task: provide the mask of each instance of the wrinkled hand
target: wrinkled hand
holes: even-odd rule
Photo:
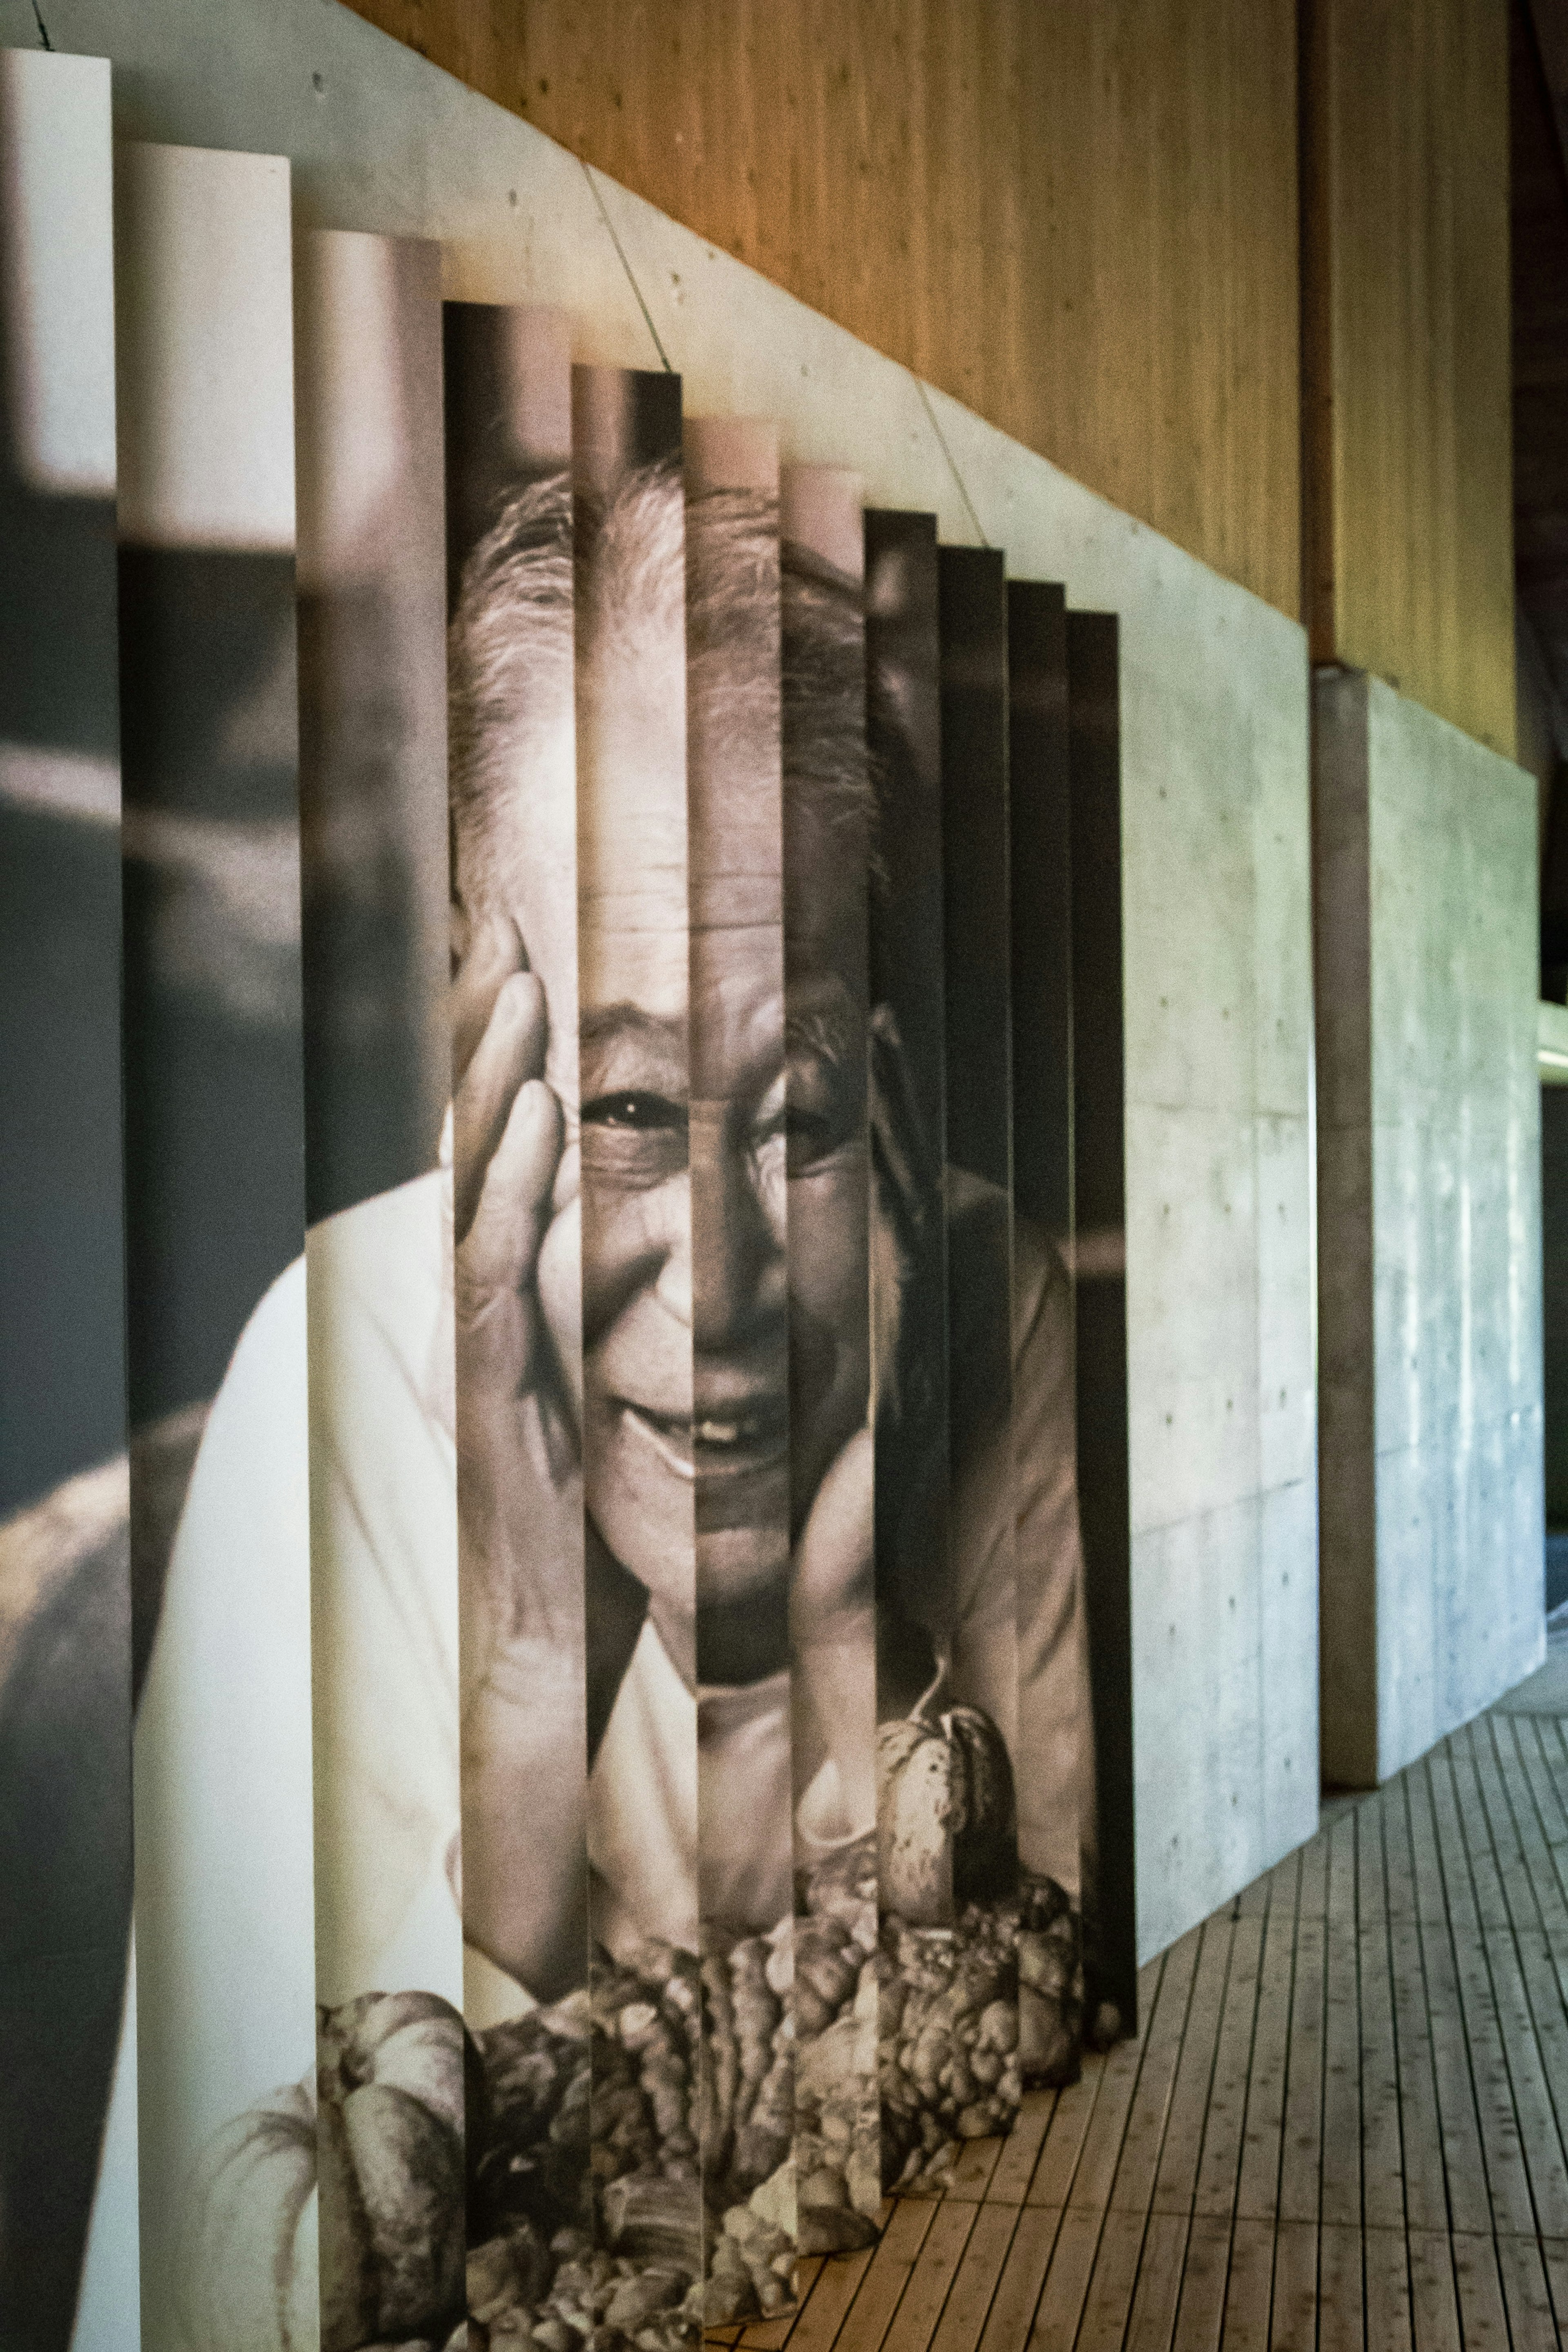
[[[541,1371],[544,1338],[534,1276],[563,1142],[559,1105],[542,1078],[548,1020],[542,988],[527,968],[514,927],[492,921],[480,928],[458,975],[454,999],[454,1224],[458,1328],[462,1386],[466,1397],[501,1404],[528,1393]]]
[[[510,922],[480,927],[458,974],[454,997],[453,1210],[463,1699],[462,1904],[466,1938],[541,1998],[576,1981],[585,1944],[584,1512],[580,1461],[541,1300],[537,1273],[563,1141],[560,1105],[542,1077],[548,1026],[544,995]]]

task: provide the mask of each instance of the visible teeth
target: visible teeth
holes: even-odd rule
[[[732,1420],[703,1419],[693,1423],[694,1441],[700,1445],[717,1447],[732,1446],[756,1440],[764,1433],[767,1424],[763,1417],[759,1415]]]

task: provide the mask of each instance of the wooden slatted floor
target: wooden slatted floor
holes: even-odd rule
[[[1555,1644],[1541,1677],[1373,1795],[1331,1805],[1318,1835],[1142,1971],[1141,2035],[1087,2065],[1072,2089],[1032,2095],[1015,2135],[969,2147],[944,2198],[893,2201],[876,2252],[804,2265],[802,2302],[794,2318],[718,2334],[745,2352],[1544,2352],[1568,2339],[1568,1652]]]

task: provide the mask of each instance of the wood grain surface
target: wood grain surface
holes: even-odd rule
[[[878,2252],[805,2267],[805,2297],[795,2324],[741,2336],[763,2352],[1547,2352],[1568,2334],[1568,1720],[1517,1711],[1530,1689],[1452,1737],[1371,1798],[1339,1801],[1316,1838],[1141,1972],[1141,2035],[1087,2064],[1070,2090],[1028,2095],[1020,2128],[993,2152],[977,2148],[944,2200],[895,2200]]]
[[[351,0],[363,15],[980,414],[1282,610],[1297,614],[1300,602],[1297,134],[1295,1],[1289,0]]]
[[[1509,18],[1507,0],[1304,0],[1305,410],[1310,466],[1307,613],[1315,660],[1338,660],[1384,676],[1408,696],[1510,757],[1515,749],[1509,195]]]

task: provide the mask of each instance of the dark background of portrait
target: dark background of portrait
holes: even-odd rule
[[[1131,1610],[1131,1537],[1128,1436],[1119,625],[1113,614],[1067,614],[1072,899],[1073,1139],[1079,1491],[1085,1561],[1099,1820],[1098,1908],[1088,1952],[1098,1994],[1117,2003],[1125,2031],[1135,2030],[1137,2000]]]
[[[1011,1418],[1013,1383],[1012,1318],[1011,909],[1009,876],[1007,608],[1004,555],[995,550],[944,547],[938,551],[942,676],[942,782],[945,999],[950,1461],[955,1481],[974,1449]],[[984,1191],[953,1182],[964,1174],[982,1180]],[[1002,1456],[1011,1492],[1011,1444]],[[1016,1556],[1003,1572],[1014,1574],[1016,1620]]]
[[[6,1121],[0,1179],[0,1518],[74,1473],[121,1452],[125,1442],[120,1038],[120,827],[114,821],[37,811],[0,799],[0,1083]],[[5,276],[0,273],[0,746],[75,755],[112,768],[120,758],[114,501],[112,498],[44,496],[19,478],[7,395],[14,378],[7,344],[20,328],[5,315]]]
[[[272,1281],[300,1253],[306,1219],[299,930],[297,712],[293,557],[279,553],[125,546],[121,552],[121,730],[127,837],[125,895],[125,1042],[129,1382],[132,1429],[216,1392],[244,1324]]]
[[[47,495],[23,478],[13,356],[26,321],[6,312],[10,270],[0,265],[0,748],[26,761],[86,761],[95,814],[0,797],[0,1521],[125,1450],[126,1423],[121,1047],[121,829],[116,811],[119,739],[115,507],[110,495]],[[34,1570],[41,1600],[20,1626],[9,1622],[0,1588],[0,2338],[10,2352],[63,2352],[70,2334],[121,2007],[131,1896],[131,1610],[123,1491],[111,1478],[106,1506],[51,1525],[35,1512],[31,1544],[5,1557],[26,1591]],[[15,123],[0,89],[0,143],[47,134],[48,107],[30,103]],[[0,242],[16,236],[0,173]]]
[[[1013,1179],[1016,1213],[1031,1219],[1058,1247],[1070,1245],[1072,1217],[1072,907],[1068,775],[1068,730],[1065,593],[1060,586],[1016,582],[1007,584],[1008,614]]]
[[[311,1224],[433,1168],[450,1082],[447,994],[449,954],[441,344],[438,247],[409,240],[381,240],[384,299],[357,306],[351,331],[328,315],[343,278],[315,247],[335,242],[312,239],[296,255],[296,376],[300,494],[298,614],[303,1019],[308,1220]],[[337,372],[314,340],[339,341],[353,332],[355,373],[374,437],[396,419],[400,446],[384,471],[374,511],[358,516],[354,536],[331,533],[346,475],[356,463],[352,424],[333,400]],[[321,517],[310,512],[310,493],[321,487]]]
[[[942,547],[939,551],[943,899],[946,1049],[946,1148],[948,1160],[1010,1195],[1012,1170],[1010,1013],[1011,928],[1007,791],[1008,717],[1007,606],[1004,556],[999,550]]]

